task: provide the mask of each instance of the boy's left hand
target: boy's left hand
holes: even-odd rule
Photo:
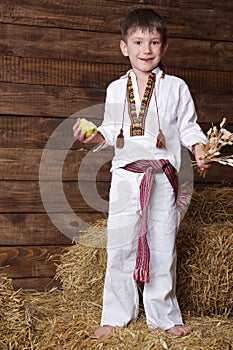
[[[205,163],[204,158],[203,160],[205,153],[205,145],[203,144],[196,144],[194,150],[194,154],[197,164],[198,168],[203,171],[203,170],[207,169],[212,165],[209,163]]]

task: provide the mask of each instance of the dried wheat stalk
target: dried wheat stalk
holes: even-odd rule
[[[228,165],[233,167],[233,155],[222,155],[220,151],[225,146],[229,145],[233,145],[233,134],[226,129],[224,127],[227,121],[225,117],[220,124],[220,130],[216,126],[212,126],[207,133],[207,144],[203,151],[204,151],[204,156],[199,158],[204,161],[205,164],[209,163],[216,162],[223,165]],[[198,170],[201,176],[205,177],[207,169],[203,170]],[[198,166],[195,160],[193,163],[194,167]]]

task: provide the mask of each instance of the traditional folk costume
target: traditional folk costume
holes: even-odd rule
[[[109,202],[109,214],[107,228],[107,242],[108,256],[103,299],[103,307],[101,325],[122,326],[137,319],[139,304],[136,280],[144,282],[143,301],[148,327],[166,329],[183,323],[175,292],[176,272],[176,256],[175,241],[179,219],[176,208],[184,206],[179,191],[178,176],[181,160],[181,144],[189,149],[198,142],[206,143],[206,138],[196,121],[196,114],[194,104],[188,88],[184,81],[179,78],[165,74],[157,67],[149,76],[143,99],[140,101],[136,77],[132,69],[124,76],[110,84],[107,91],[104,120],[98,130],[103,135],[106,145],[115,146],[115,155],[112,162],[112,178]]]

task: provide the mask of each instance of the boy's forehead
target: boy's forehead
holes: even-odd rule
[[[127,36],[137,37],[152,36],[157,38],[161,38],[161,35],[155,28],[151,29],[147,28],[145,29],[138,27],[130,30],[129,31]]]

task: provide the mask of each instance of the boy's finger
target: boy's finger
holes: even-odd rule
[[[86,131],[84,134],[84,138],[83,143],[89,143],[91,140],[92,142],[92,140],[95,136],[95,134],[93,134],[89,137],[87,138],[85,137]]]
[[[80,119],[79,117],[73,127],[73,131],[74,131],[79,127],[80,123]]]
[[[86,139],[87,140],[85,137],[86,131],[84,131],[80,128],[79,127],[80,132],[79,133],[79,138],[78,136],[79,141],[83,142],[81,143],[86,143]]]
[[[79,138],[82,132],[81,128],[79,126],[75,128],[74,131],[74,137],[75,137]]]

